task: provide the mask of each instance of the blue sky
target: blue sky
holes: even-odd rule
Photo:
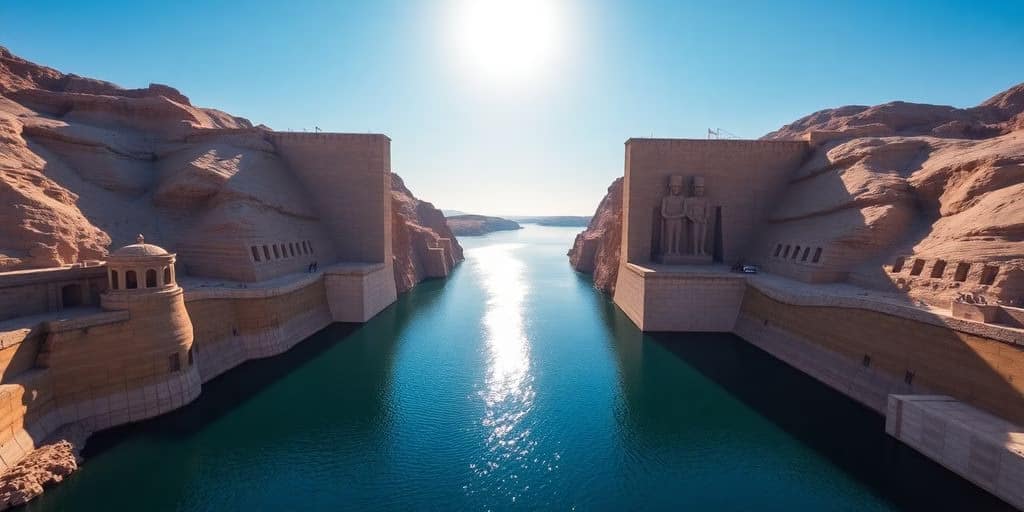
[[[385,133],[392,138],[392,165],[417,195],[443,208],[491,214],[591,214],[612,179],[622,174],[624,140],[633,136],[702,138],[710,126],[752,139],[815,110],[847,104],[874,104],[897,99],[970,107],[1024,79],[1024,1],[948,2],[713,2],[597,0],[531,0],[527,12],[501,11],[499,25],[473,31],[463,15],[474,0],[410,0],[246,2],[208,1],[141,2],[99,1],[0,1],[0,43],[19,55],[63,71],[108,80],[128,88],[163,82],[179,89],[197,105],[215,107],[280,130],[319,127],[328,131]],[[521,75],[494,75],[495,68],[514,69],[530,68]]]

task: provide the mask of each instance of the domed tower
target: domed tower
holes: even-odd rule
[[[176,375],[197,373],[193,367],[193,327],[185,307],[183,291],[176,283],[175,255],[158,246],[146,243],[141,233],[137,238],[137,243],[123,247],[111,253],[107,261],[109,289],[101,298],[101,306],[107,310],[127,310],[130,314],[132,337],[122,349],[123,362],[130,372],[150,380],[157,380]]]

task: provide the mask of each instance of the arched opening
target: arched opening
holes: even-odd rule
[[[111,280],[111,288],[115,290],[119,289],[120,286],[119,281],[119,276],[118,271],[114,270],[110,270]]]
[[[295,257],[296,253],[295,252],[295,245],[294,243],[290,243],[288,244],[289,252],[291,257]]]
[[[259,252],[257,248],[257,246],[251,246],[251,251],[253,258],[255,262],[260,262],[261,260]]]
[[[942,260],[936,260],[932,267],[930,277],[935,278],[942,278],[944,274],[947,265],[946,261]]]
[[[155,288],[157,285],[157,274],[155,269],[148,269],[146,272],[146,279],[145,288]]]
[[[125,289],[135,289],[138,287],[137,278],[136,272],[134,270],[130,270],[125,272]]]
[[[280,254],[279,249],[277,244],[273,244],[272,246],[275,260],[276,259],[280,259]]]
[[[790,245],[786,245],[783,254],[783,259],[788,258],[790,251],[791,247]]]
[[[782,249],[782,244],[778,244],[774,252],[774,257],[779,257]]]
[[[168,286],[173,284],[173,279],[171,273],[170,267],[164,267],[163,275],[164,281],[163,285]]]
[[[83,303],[82,298],[82,287],[78,284],[71,284],[61,287],[61,301],[62,308],[67,308],[79,306]]]
[[[796,260],[800,252],[801,248],[801,246],[796,246],[795,249],[792,254],[792,259]]]
[[[812,260],[813,263],[817,263],[820,261],[822,254],[822,249],[823,248],[819,247],[815,250]]]
[[[805,247],[801,260],[802,262],[807,261],[808,258],[810,253],[810,247]]]
[[[265,257],[264,259],[268,261],[270,260],[270,253],[267,245],[263,245],[262,247],[264,256]]]

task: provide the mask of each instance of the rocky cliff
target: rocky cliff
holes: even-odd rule
[[[794,174],[767,221],[757,246],[765,247],[803,242],[826,248],[823,266],[846,279],[873,288],[901,291],[917,300],[945,306],[955,293],[984,291],[992,299],[1011,302],[1024,295],[1024,160],[1024,83],[997,95],[975,107],[965,108],[896,102],[873,106],[848,106],[816,112],[766,135],[765,139],[808,139],[814,151]],[[619,211],[602,213],[605,204],[620,200],[613,185],[587,230],[581,234],[569,255],[574,267],[584,272],[595,271],[595,286],[607,291],[611,289],[607,278],[597,279],[598,269],[616,264],[595,261],[597,241],[621,237]],[[991,274],[965,280],[956,262],[969,262],[962,272]],[[973,289],[967,282],[989,282],[984,288]],[[905,264],[913,267],[907,276],[898,271]],[[752,254],[751,259],[761,263],[769,257]],[[932,275],[952,276],[948,279],[932,279]]]
[[[927,303],[946,306],[956,293],[984,293],[991,300],[1016,302],[1024,293],[1024,175],[1024,83],[1001,93],[973,108],[964,108],[896,102],[870,107],[850,106],[816,112],[765,136],[769,139],[807,138],[815,149],[807,162],[796,172],[762,232],[763,243],[809,240],[833,249],[833,259],[825,264],[848,276],[848,280],[873,288],[898,290]]]
[[[443,214],[430,203],[418,199],[411,193],[397,174],[392,174],[392,236],[396,285],[399,293],[404,292],[427,277],[425,255],[429,248],[441,247],[444,239],[450,240],[454,262],[463,261],[463,250],[449,227]]]
[[[585,231],[577,235],[569,252],[570,263],[576,271],[592,274],[595,287],[609,294],[614,293],[620,256],[622,221],[623,178],[617,178],[608,188],[606,195],[599,204]]]
[[[143,89],[123,89],[111,83],[64,73],[21,59],[0,47],[0,271],[47,267],[105,258],[111,245],[129,244],[138,232],[180,254],[187,273],[189,261],[215,258],[244,246],[246,239],[291,242],[293,238],[322,241],[329,239],[307,191],[268,138],[270,129],[220,111],[194,106],[187,97],[169,86],[153,84]],[[403,252],[432,236],[451,237],[442,217],[428,205],[413,198],[397,179],[396,202],[403,211],[395,216],[396,238],[421,241],[398,246]],[[415,258],[400,253],[402,290],[421,279]],[[316,253],[324,264],[330,262],[329,246]]]

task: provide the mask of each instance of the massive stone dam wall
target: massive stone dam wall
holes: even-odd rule
[[[17,490],[0,492],[0,506],[31,498],[53,475],[11,470],[42,444],[65,436],[78,443],[90,432],[155,416],[187,404],[201,394],[203,383],[247,360],[279,354],[333,322],[366,322],[421,279],[446,276],[462,258],[462,250],[435,207],[414,197],[390,168],[390,138],[380,134],[277,132],[216,110],[194,107],[184,95],[166,85],[128,91],[109,83],[65,74],[18,58],[0,47],[0,226],[0,489]]]
[[[633,139],[626,142],[624,177],[612,185],[587,230],[577,237],[569,259],[577,270],[595,273],[595,286],[611,293],[620,309],[643,331],[730,331],[886,417],[886,432],[976,484],[1024,510],[1024,259],[1019,230],[1024,223],[1020,162],[1024,161],[1023,85],[1011,89],[970,110],[899,103],[818,112],[758,141]]]

